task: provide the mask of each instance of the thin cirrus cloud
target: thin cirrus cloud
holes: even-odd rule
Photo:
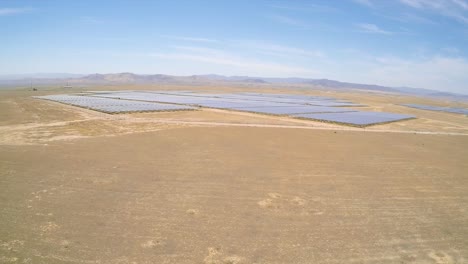
[[[308,13],[312,12],[317,13],[317,12],[322,13],[339,12],[339,9],[326,5],[307,3],[298,5],[291,2],[287,2],[283,3],[278,3],[269,5],[268,7],[275,9],[281,10],[285,10],[303,12],[308,12]]]
[[[207,43],[208,42],[212,43],[219,42],[219,40],[208,38],[199,37],[185,36],[164,35],[163,35],[161,35],[161,37],[174,40],[186,41],[193,42],[203,42]]]
[[[298,58],[298,57],[315,58],[324,58],[325,56],[324,52],[317,50],[312,50],[299,48],[290,46],[286,46],[262,41],[250,40],[234,40],[223,42],[223,51],[229,50],[234,51],[241,52],[246,49],[250,52],[264,54],[273,55],[277,57],[285,57],[289,58],[293,57]],[[212,48],[196,46],[176,45],[171,47],[180,51],[186,51],[199,53],[203,53],[207,55],[213,55],[220,54],[221,50]]]
[[[224,51],[223,51],[216,49],[203,47],[193,46],[183,46],[177,45],[171,47],[177,50],[184,52],[188,52],[192,53],[199,54],[207,56],[220,55],[224,54]]]
[[[411,13],[402,13],[401,15],[397,16],[389,16],[383,15],[383,17],[384,17],[401,22],[408,23],[428,24],[433,24],[431,25],[439,24],[435,21],[422,16]]]
[[[377,34],[390,35],[395,33],[393,32],[382,29],[376,25],[375,24],[365,23],[360,23],[356,25],[358,28],[360,32],[373,34]]]
[[[100,19],[94,18],[96,17],[87,16],[83,16],[79,18],[82,23],[96,25],[96,24],[100,24],[104,23],[104,21]]]
[[[223,50],[213,49],[201,47],[177,46],[175,48],[178,52],[172,52],[160,53],[162,52],[144,54],[144,56],[161,59],[184,61],[187,66],[191,62],[198,66],[199,63],[212,65],[227,66],[232,74],[238,74],[251,75],[256,74],[264,76],[279,76],[286,77],[300,75],[306,75],[310,76],[319,74],[319,72],[310,68],[269,61],[259,60],[239,55],[233,52],[227,52]]]
[[[287,46],[259,41],[247,40],[237,41],[233,42],[235,46],[242,48],[247,48],[257,53],[273,55],[280,57],[310,57],[321,58],[326,56],[322,51],[305,49],[295,47]]]
[[[352,0],[357,3],[365,6],[371,7],[373,6],[373,2],[372,4],[371,0]]]
[[[32,8],[0,8],[0,16],[4,16],[15,15],[21,14],[28,13],[32,11]]]
[[[426,10],[453,19],[462,23],[468,24],[468,1],[464,0],[400,0],[401,3],[407,6],[420,10]]]
[[[378,2],[375,3],[370,0],[351,0],[354,2],[363,6],[367,7],[372,8],[375,15],[385,18],[405,23],[431,24],[438,24],[437,22],[426,17],[420,14],[416,14],[412,12],[406,12],[398,13],[386,12],[388,11],[383,12],[378,7],[380,3]],[[414,8],[423,8],[422,4],[417,0],[401,0],[399,1],[404,3],[404,4]],[[456,1],[462,1],[460,0],[453,0]]]
[[[278,23],[287,25],[291,26],[300,27],[305,27],[307,26],[304,22],[294,18],[284,15],[272,14],[274,15],[267,15],[266,17],[271,20]]]

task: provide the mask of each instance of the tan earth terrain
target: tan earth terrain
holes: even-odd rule
[[[398,95],[357,92],[304,91],[280,89],[261,89],[266,92],[298,93],[330,96],[368,105],[362,109],[413,114],[417,119],[360,128],[281,117],[212,109],[179,112],[112,115],[32,98],[33,95],[68,93],[79,90],[45,89],[38,92],[22,90],[0,91],[0,263],[456,263],[468,263],[468,118],[463,115],[427,111],[398,106],[402,103],[419,103],[447,105],[452,103]],[[89,90],[129,89],[188,90],[226,92],[255,90],[247,87],[180,87],[174,86],[128,87],[93,87]]]

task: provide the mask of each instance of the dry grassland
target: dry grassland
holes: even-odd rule
[[[461,115],[425,111],[397,105],[401,103],[446,103],[417,98],[356,92],[296,91],[264,88],[268,92],[302,93],[331,96],[369,105],[361,109],[377,110],[417,115],[417,119],[369,127],[364,129],[289,118],[211,109],[182,112],[110,115],[57,103],[33,99],[32,95],[61,93],[65,91],[53,90],[34,93],[29,91],[0,91],[0,263],[454,263],[468,263],[468,117]],[[125,89],[172,89],[193,90],[195,87],[95,87],[91,90]],[[199,91],[246,91],[246,87],[202,87]]]

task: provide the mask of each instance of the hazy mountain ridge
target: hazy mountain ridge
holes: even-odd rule
[[[34,85],[63,85],[68,84],[72,86],[103,84],[193,84],[201,85],[202,84],[230,84],[261,85],[299,85],[314,88],[324,88],[338,90],[352,89],[373,92],[395,93],[413,95],[426,96],[468,101],[468,95],[465,95],[420,88],[402,87],[390,87],[371,84],[363,84],[344,82],[326,79],[290,78],[270,78],[243,76],[226,76],[214,74],[183,76],[179,76],[160,74],[138,74],[127,72],[122,73],[100,74],[99,73],[86,75],[59,73],[51,74],[33,74],[26,77],[28,75],[14,75],[17,76],[26,76],[23,78],[15,78],[8,80],[3,76],[0,75],[0,86],[28,85],[32,83]],[[62,77],[52,77],[54,76],[64,76]]]

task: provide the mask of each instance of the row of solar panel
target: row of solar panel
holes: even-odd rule
[[[195,98],[187,96],[157,95],[144,93],[131,92],[133,93],[124,93],[108,94],[104,95],[100,94],[99,96],[104,96],[107,98],[117,98],[131,100],[172,103],[195,105],[205,107],[227,109],[261,113],[282,115],[300,113],[318,113],[341,112],[350,112],[355,110],[350,109],[325,106],[319,106],[303,105],[280,103],[260,101],[247,101],[234,99],[227,101],[222,101],[216,98]]]
[[[323,99],[316,97],[307,99],[305,98],[300,99],[292,98],[279,98],[267,97],[253,96],[241,94],[205,94],[183,93],[176,94],[174,93],[153,93],[147,92],[127,91],[125,92],[99,93],[94,96],[113,98],[118,98],[122,99],[146,101],[182,104],[189,104],[215,108],[224,104],[229,105],[234,105],[236,102],[238,107],[246,106],[247,107],[251,107],[263,105],[269,106],[294,105],[310,105],[335,107],[360,106],[362,105],[350,102],[337,100],[329,98]]]
[[[96,93],[95,96],[75,95],[61,95],[43,96],[39,98],[51,100],[110,113],[141,111],[157,111],[180,110],[194,109],[186,104],[208,107],[276,115],[287,115],[298,118],[340,123],[357,126],[366,126],[381,123],[391,122],[406,119],[413,118],[413,116],[379,112],[364,112],[342,107],[318,106],[299,104],[285,103],[262,101],[221,98],[198,96],[182,96],[171,94],[161,94],[146,92],[116,92]],[[176,103],[182,105],[161,104],[155,102]]]
[[[468,115],[468,109],[462,108],[441,107],[437,106],[433,106],[416,104],[415,104],[403,104],[401,105],[405,106],[418,109],[434,111],[438,111],[445,112],[461,114]]]
[[[37,98],[49,100],[95,110],[108,113],[118,113],[135,112],[158,111],[170,111],[187,110],[191,110],[196,109],[188,106],[154,103],[148,102],[134,101],[122,100],[106,98],[92,97],[88,96],[70,95],[50,95],[48,96],[38,96]]]
[[[380,112],[365,112],[338,106],[362,106],[351,102],[341,101],[328,97],[295,95],[257,94],[253,93],[233,94],[205,94],[165,92],[160,92],[152,94],[147,92],[127,92],[125,93],[111,94],[110,97],[115,97],[136,100],[156,101],[170,103],[192,104],[207,107],[276,115],[287,115],[298,118],[338,123],[356,126],[365,126],[402,120],[414,118],[414,116],[399,114]]]

